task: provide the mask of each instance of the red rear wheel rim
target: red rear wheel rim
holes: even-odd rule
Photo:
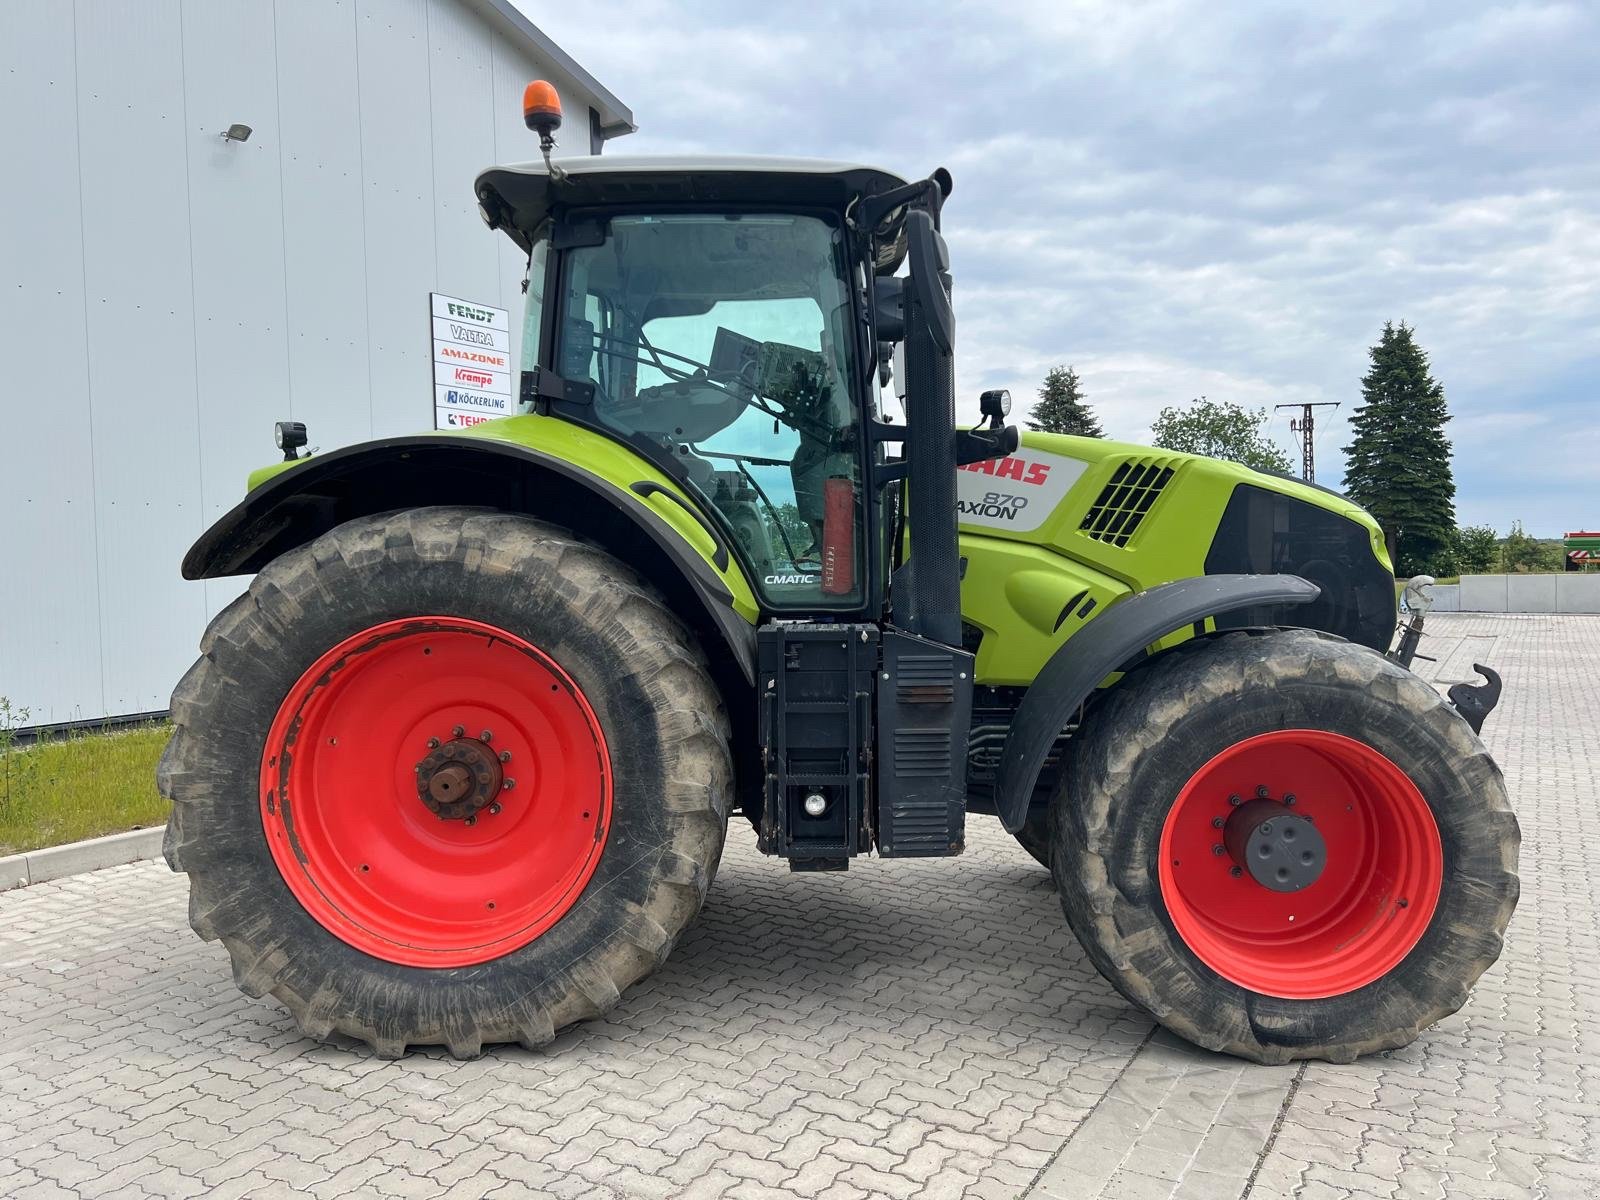
[[[1286,730],[1251,737],[1222,750],[1187,781],[1165,819],[1160,841],[1159,886],[1171,923],[1190,950],[1216,973],[1254,992],[1289,999],[1316,999],[1345,994],[1376,981],[1399,964],[1423,935],[1437,906],[1443,877],[1443,848],[1433,813],[1413,781],[1390,759],[1366,743],[1326,731]],[[1232,796],[1248,801],[1260,795],[1279,801],[1294,795],[1294,806],[1282,810],[1309,819],[1326,844],[1326,863],[1316,881],[1296,892],[1277,892],[1256,882],[1222,847],[1223,834],[1215,822],[1229,818]]]
[[[261,767],[261,814],[271,853],[288,887],[310,915],[341,940],[379,959],[412,966],[455,967],[488,961],[534,941],[572,908],[599,863],[609,825],[612,787],[609,755],[599,722],[580,688],[553,659],[528,641],[488,624],[454,617],[420,617],[377,624],[338,643],[314,663],[288,692],[269,733]]]

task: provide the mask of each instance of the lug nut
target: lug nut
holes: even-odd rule
[[[429,737],[427,744],[430,749],[437,749],[441,744],[440,739],[436,737]]]
[[[516,782],[514,778],[504,778],[502,785],[502,790],[510,790],[514,788]]]
[[[1243,872],[1242,868],[1236,865],[1230,868],[1230,876],[1237,878],[1242,876]]]
[[[1212,846],[1212,853],[1219,856],[1225,853],[1225,846],[1219,843]]]
[[[492,741],[492,731],[485,729],[479,734],[479,740],[484,743],[488,743]]]
[[[1225,823],[1224,819],[1219,816],[1212,818],[1211,824],[1213,828],[1220,829],[1224,827]]]
[[[1268,798],[1270,794],[1268,787],[1263,784],[1256,789],[1256,794],[1258,798]]]
[[[1231,806],[1239,806],[1242,802],[1241,797],[1237,794],[1229,795],[1228,802]]]
[[[476,824],[476,815],[470,815],[465,818],[465,825],[472,826]]]
[[[464,726],[460,725],[453,726],[452,736],[458,738],[464,736],[465,730]]]
[[[499,761],[502,763],[510,763],[512,756],[510,750],[504,750],[499,755]]]
[[[1297,798],[1295,794],[1291,793],[1286,793],[1283,799],[1283,803],[1287,806],[1291,806],[1295,805]]]
[[[502,806],[497,802],[493,802],[488,805],[488,810],[491,815],[498,815],[502,810]]]

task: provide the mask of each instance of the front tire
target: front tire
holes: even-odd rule
[[[1022,827],[1013,835],[1021,848],[1047,871],[1051,869],[1050,853],[1052,847],[1049,810],[1048,806],[1035,805],[1030,808]]]
[[[250,995],[276,995],[310,1036],[351,1035],[392,1057],[417,1044],[442,1044],[468,1058],[493,1041],[541,1045],[567,1024],[606,1012],[626,988],[659,964],[700,907],[718,863],[732,790],[728,729],[720,698],[688,631],[632,573],[608,554],[531,518],[436,507],[354,520],[271,562],[207,630],[199,659],[173,694],[174,736],[159,769],[159,787],[174,802],[165,844],[168,865],[191,876],[191,925],[228,948],[237,984]]]
[[[1265,1063],[1317,1057],[1339,1062],[1406,1043],[1463,1004],[1472,984],[1497,957],[1517,896],[1518,831],[1500,771],[1465,721],[1428,685],[1373,651],[1302,630],[1231,634],[1192,643],[1125,677],[1086,721],[1055,802],[1053,870],[1066,915],[1097,969],[1128,998],[1190,1042]]]

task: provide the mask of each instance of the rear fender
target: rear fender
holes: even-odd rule
[[[1073,715],[1102,682],[1163,637],[1209,617],[1262,604],[1309,604],[1321,593],[1319,587],[1293,575],[1209,575],[1179,580],[1127,597],[1093,619],[1052,655],[1026,692],[1011,723],[998,768],[995,791],[997,811],[1006,829],[1015,834],[1024,825],[1039,773],[1054,742]]]
[[[608,549],[651,583],[700,638],[716,675],[731,658],[748,688],[755,683],[754,593],[720,544],[708,555],[687,539],[708,539],[706,524],[680,499],[687,534],[663,518],[661,511],[680,512],[677,506],[652,507],[651,498],[666,482],[640,463],[640,482],[656,486],[630,490],[564,458],[525,445],[485,438],[418,435],[370,442],[317,456],[260,484],[202,535],[183,559],[183,576],[193,580],[254,573],[278,556],[353,518],[402,509],[435,505],[472,506],[526,514],[556,523]]]

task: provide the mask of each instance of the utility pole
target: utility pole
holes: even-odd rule
[[[1338,407],[1340,402],[1313,402],[1298,404],[1275,404],[1275,410],[1290,409],[1302,409],[1302,416],[1290,419],[1290,431],[1300,436],[1302,448],[1302,478],[1310,483],[1315,480],[1314,459],[1314,419],[1313,410],[1318,407]]]

